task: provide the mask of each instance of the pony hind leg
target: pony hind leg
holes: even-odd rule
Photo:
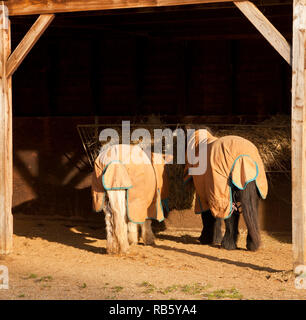
[[[258,208],[259,196],[256,185],[255,181],[251,181],[246,187],[245,190],[237,191],[238,199],[241,203],[243,216],[248,232],[246,245],[247,249],[251,251],[255,251],[259,248],[261,241],[259,226],[258,217]]]
[[[130,245],[134,245],[138,243],[138,225],[132,222],[128,222],[128,241]]]
[[[112,191],[107,191],[108,195],[109,203],[111,208],[112,214],[112,223],[113,235],[116,240],[118,244],[118,248],[117,252],[111,252],[114,253],[127,253],[129,248],[128,237],[127,217],[126,212],[126,190],[110,190]]]
[[[222,240],[221,222],[222,219],[216,218],[216,220],[214,224],[214,228],[213,241],[214,244],[221,244]]]
[[[206,211],[201,214],[203,226],[202,232],[200,237],[199,238],[200,243],[203,244],[216,244],[220,243],[222,239],[221,224],[221,219],[217,219],[212,215],[210,210],[209,210],[207,211]]]
[[[152,221],[148,219],[141,225],[142,238],[145,245],[154,245],[155,243],[155,237],[153,232],[151,226]]]
[[[224,220],[226,229],[221,245],[222,248],[229,250],[233,250],[237,249],[238,230],[239,218],[239,214],[235,212],[234,211],[230,217]]]

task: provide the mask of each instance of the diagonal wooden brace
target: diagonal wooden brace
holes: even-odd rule
[[[283,36],[273,25],[265,16],[252,2],[248,1],[243,1],[239,2],[233,2],[240,10],[258,30],[266,39],[278,52],[287,62],[291,66],[291,46]]]
[[[13,74],[25,58],[32,48],[36,43],[55,17],[55,14],[44,14],[39,16],[39,17],[24,37],[11,55],[8,59],[6,69],[6,76],[9,77],[13,75]]]

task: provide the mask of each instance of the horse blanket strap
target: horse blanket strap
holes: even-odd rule
[[[242,207],[240,202],[233,202],[232,205],[232,210],[230,214],[231,216],[235,210],[238,214],[242,214]]]

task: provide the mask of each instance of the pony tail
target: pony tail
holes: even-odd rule
[[[127,224],[126,201],[126,190],[110,190],[112,191],[107,191],[108,195],[109,205],[111,209],[112,214],[111,214],[109,226],[111,230],[109,232],[113,235],[110,241],[112,242],[108,244],[108,248],[117,248],[116,252],[110,252],[113,253],[125,253],[129,250],[128,235]]]
[[[247,249],[251,251],[257,251],[261,243],[261,239],[260,235],[258,219],[258,207],[259,197],[255,181],[248,183],[248,184],[244,190],[240,190],[236,191],[238,198],[241,203],[243,216],[246,226],[248,230],[247,243]]]

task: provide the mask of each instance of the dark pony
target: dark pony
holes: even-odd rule
[[[232,195],[234,203],[238,206],[240,205],[240,209],[237,211],[233,211],[232,215],[228,218],[224,220],[226,229],[222,240],[221,223],[221,219],[217,219],[213,217],[210,210],[206,211],[202,213],[203,230],[199,239],[202,244],[217,244],[221,243],[221,247],[222,247],[228,250],[232,250],[237,249],[238,229],[239,217],[240,215],[239,210],[243,214],[244,220],[248,231],[246,248],[251,251],[256,251],[259,247],[261,242],[260,237],[258,219],[258,210],[259,196],[255,181],[249,182],[244,190],[241,190],[232,185]]]

